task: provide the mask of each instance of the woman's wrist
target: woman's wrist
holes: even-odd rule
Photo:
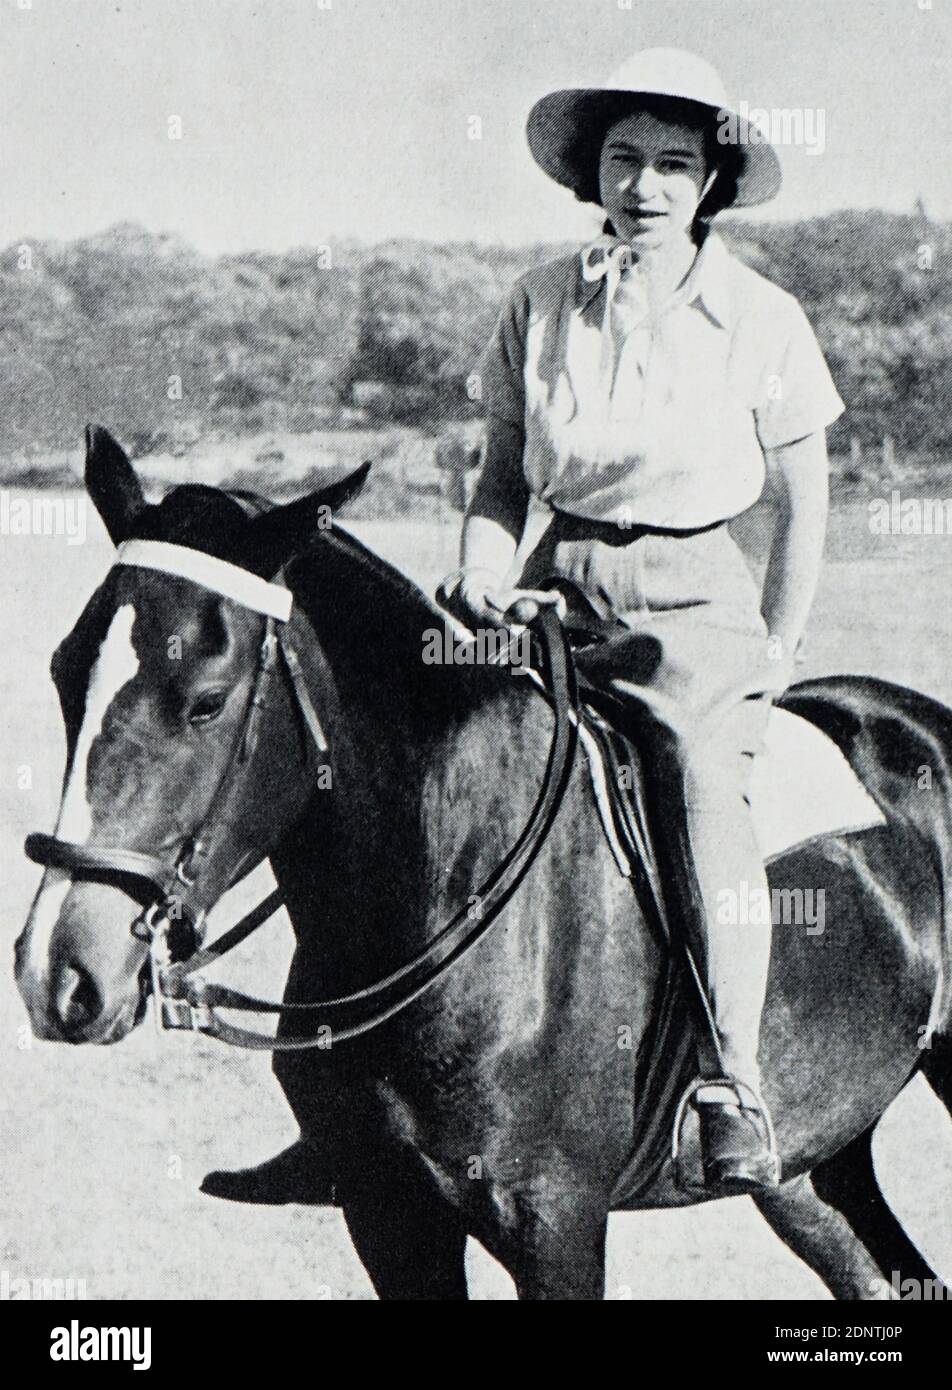
[[[456,596],[465,597],[466,603],[472,603],[478,591],[480,602],[488,594],[501,588],[501,582],[495,571],[486,566],[476,565],[465,565],[443,578],[437,589],[437,603],[451,607]]]
[[[485,581],[497,587],[501,586],[512,566],[517,551],[517,542],[504,525],[490,517],[473,514],[466,517],[459,551],[462,581],[468,583]]]
[[[496,570],[489,566],[477,564],[470,564],[462,566],[450,576],[447,582],[452,582],[458,585],[473,583],[483,585],[488,589],[496,589],[502,587],[502,578]]]
[[[492,566],[477,564],[467,564],[461,566],[457,572],[460,577],[465,577],[471,575],[487,575],[495,579],[499,578],[497,572]]]

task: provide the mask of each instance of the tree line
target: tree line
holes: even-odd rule
[[[86,419],[103,419],[141,455],[209,434],[276,429],[310,431],[355,421],[416,423],[428,428],[481,413],[471,379],[508,285],[526,267],[572,248],[560,244],[515,248],[396,240],[371,247],[348,241],[278,254],[202,255],[179,238],[124,224],[70,243],[22,241],[0,253],[0,378],[4,396],[2,452],[69,447]],[[921,209],[910,215],[854,210],[788,223],[724,222],[723,235],[743,259],[798,296],[815,328],[849,412],[833,429],[833,449],[879,445],[887,435],[902,449],[938,453],[952,443],[952,225],[930,221]]]

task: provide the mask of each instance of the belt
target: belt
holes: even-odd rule
[[[598,540],[610,545],[628,545],[647,536],[653,536],[689,539],[727,526],[727,519],[721,519],[697,528],[670,528],[638,523],[626,526],[613,522],[596,520],[553,508],[553,535],[559,539],[570,540]]]

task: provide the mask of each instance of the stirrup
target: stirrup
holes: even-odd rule
[[[673,1122],[671,1156],[676,1185],[683,1190],[694,1192],[708,1192],[707,1184],[691,1182],[685,1177],[681,1168],[681,1139],[688,1106],[700,1090],[710,1087],[720,1087],[733,1091],[741,1111],[757,1112],[763,1119],[767,1135],[768,1155],[776,1173],[780,1173],[780,1160],[775,1131],[769,1108],[749,1084],[733,1076],[711,1077],[697,1076],[687,1085],[678,1102]],[[743,1091],[753,1100],[753,1105],[744,1102]]]

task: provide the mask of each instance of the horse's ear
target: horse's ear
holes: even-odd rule
[[[329,529],[337,510],[359,493],[366,481],[371,465],[368,461],[352,473],[312,493],[265,513],[252,522],[246,545],[245,567],[269,579],[296,555],[305,549]]]
[[[117,546],[128,537],[134,521],[146,503],[143,492],[128,456],[115,439],[101,426],[87,425],[85,433],[86,450],[85,483],[88,493],[104,523],[112,541]]]

